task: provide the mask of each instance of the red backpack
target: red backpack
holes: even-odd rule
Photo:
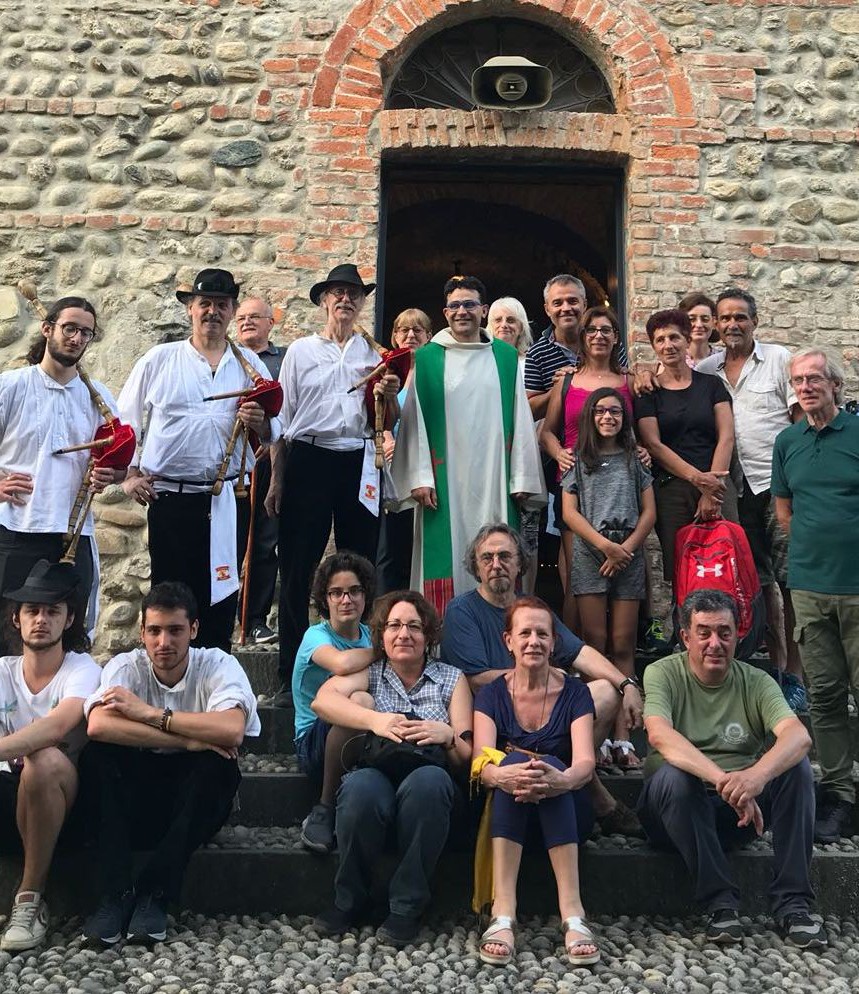
[[[674,573],[675,609],[675,630],[679,630],[679,607],[692,592],[703,589],[718,590],[728,594],[735,600],[739,611],[738,642],[735,656],[746,661],[763,642],[766,623],[765,605],[757,571],[747,537],[741,525],[722,519],[706,523],[693,523],[678,529],[675,541],[675,569]]]

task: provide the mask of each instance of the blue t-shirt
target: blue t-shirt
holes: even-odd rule
[[[506,679],[499,678],[479,689],[474,701],[474,709],[490,717],[496,725],[497,735],[497,748],[502,749],[509,744],[535,752],[554,756],[569,766],[572,760],[571,724],[581,716],[595,713],[592,696],[586,685],[576,677],[566,676],[564,684],[544,725],[539,729],[532,731],[523,730],[516,718]]]
[[[339,650],[370,647],[372,643],[370,631],[366,625],[360,624],[360,634],[357,640],[348,640],[337,634],[326,620],[309,628],[304,635],[296,656],[292,679],[292,693],[295,712],[295,738],[299,739],[306,733],[316,720],[316,716],[312,710],[311,705],[321,685],[332,675],[330,671],[312,662],[312,656],[319,647],[331,646]]]
[[[493,669],[500,670],[511,668],[511,658],[502,638],[505,610],[487,602],[476,590],[452,598],[445,611],[440,657],[447,663],[457,667],[467,675],[473,675]],[[552,663],[562,669],[570,669],[584,644],[554,615],[554,623],[557,637]]]

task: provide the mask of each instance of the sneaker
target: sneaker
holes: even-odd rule
[[[282,709],[287,709],[293,707],[291,688],[285,684],[281,684],[277,690],[271,697],[269,702],[271,707]]]
[[[317,915],[313,923],[313,928],[318,934],[326,936],[339,935],[346,932],[358,930],[366,920],[366,916],[363,910],[343,911],[333,904],[329,909]]]
[[[785,941],[801,949],[822,949],[828,945],[828,938],[825,930],[822,921],[806,912],[796,912],[787,914],[778,924]]]
[[[134,905],[134,892],[129,890],[119,895],[111,895],[103,899],[96,911],[86,919],[83,932],[84,938],[91,942],[105,946],[111,946],[123,939]]]
[[[621,801],[617,800],[613,809],[605,815],[598,819],[602,835],[620,835],[641,838],[645,837],[643,828],[637,814]]]
[[[162,941],[166,938],[167,918],[166,903],[161,895],[146,894],[138,896],[134,911],[128,926],[127,937],[129,941],[139,944],[147,944],[157,941]]]
[[[809,705],[806,688],[795,675],[786,672],[780,672],[776,678],[781,687],[783,695],[787,704],[797,716],[809,716]]]
[[[731,908],[722,908],[715,911],[709,915],[705,932],[706,941],[727,944],[741,941],[743,937],[743,929],[737,911]]]
[[[0,950],[10,952],[23,951],[33,949],[43,941],[47,932],[49,917],[47,905],[39,893],[31,891],[21,891],[16,895],[10,912],[8,924],[0,940]]]
[[[814,841],[823,844],[839,842],[842,837],[851,834],[853,807],[852,803],[830,795],[823,800],[818,809],[814,826]]]
[[[300,837],[302,842],[306,848],[313,852],[322,853],[330,853],[334,847],[334,829],[335,813],[334,808],[321,804],[316,804],[302,823]]]
[[[278,634],[271,629],[264,623],[252,627],[247,637],[247,641],[252,644],[261,645],[265,645],[273,643],[278,640]]]
[[[420,930],[420,918],[401,915],[391,912],[377,930],[376,935],[380,943],[401,949],[414,942]]]
[[[636,649],[642,654],[659,658],[670,653],[673,646],[673,641],[665,637],[662,621],[652,617],[646,627],[640,632]]]

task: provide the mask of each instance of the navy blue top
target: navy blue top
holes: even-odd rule
[[[581,716],[595,713],[592,696],[584,681],[566,674],[564,683],[547,721],[540,729],[529,731],[522,729],[515,716],[512,699],[505,680],[502,676],[481,688],[475,697],[474,709],[493,719],[497,730],[497,748],[503,749],[508,743],[530,751],[554,756],[568,766],[572,763],[571,724]]]

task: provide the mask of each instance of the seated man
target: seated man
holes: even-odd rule
[[[0,946],[3,951],[14,952],[32,949],[44,939],[48,924],[48,909],[42,895],[58,836],[74,803],[78,790],[77,757],[86,740],[83,709],[85,699],[98,685],[101,670],[88,653],[89,641],[84,630],[84,617],[78,599],[79,574],[72,565],[51,564],[45,559],[37,561],[22,587],[4,595],[16,605],[11,616],[10,642],[18,635],[23,644],[22,655],[0,658],[0,845],[4,851],[24,848],[23,875]]]
[[[482,526],[466,551],[465,566],[479,581],[478,588],[450,600],[445,613],[441,651],[441,660],[460,669],[466,674],[473,694],[514,664],[502,638],[506,612],[518,596],[515,585],[527,568],[525,549],[519,533],[504,522]],[[556,640],[552,663],[567,671],[576,671],[586,680],[595,704],[594,738],[597,751],[613,728],[618,707],[625,708],[630,727],[641,727],[643,706],[639,688],[635,680],[628,678],[597,651],[586,645],[555,617]],[[640,834],[641,828],[633,811],[615,799],[595,776],[592,782],[592,804],[604,834]]]
[[[812,740],[785,700],[778,685],[768,674],[733,658],[737,637],[738,610],[732,598],[719,591],[699,590],[688,596],[681,609],[681,637],[687,651],[654,662],[645,672],[645,725],[653,752],[645,763],[646,780],[639,803],[639,816],[652,843],[677,849],[695,879],[695,897],[708,911],[707,939],[717,942],[740,942],[743,930],[738,916],[739,894],[724,850],[763,832],[765,824],[773,829],[774,873],[770,891],[773,913],[788,942],[805,949],[823,948],[828,942],[822,925],[808,914],[813,895],[810,880],[815,803],[812,772],[807,756]],[[769,732],[776,737],[771,749],[763,749]]]
[[[99,907],[84,925],[85,938],[109,947],[125,935],[139,943],[165,939],[168,902],[179,899],[184,872],[191,854],[215,834],[228,818],[240,780],[236,751],[246,735],[259,736],[260,724],[250,683],[237,660],[219,648],[190,648],[198,628],[197,604],[189,588],[183,583],[165,582],[154,586],[143,599],[141,637],[144,647],[115,657],[104,667],[100,686],[85,703],[91,742],[82,759],[83,776],[94,803],[92,822],[97,826]],[[155,849],[132,880],[132,847],[137,842]]]

